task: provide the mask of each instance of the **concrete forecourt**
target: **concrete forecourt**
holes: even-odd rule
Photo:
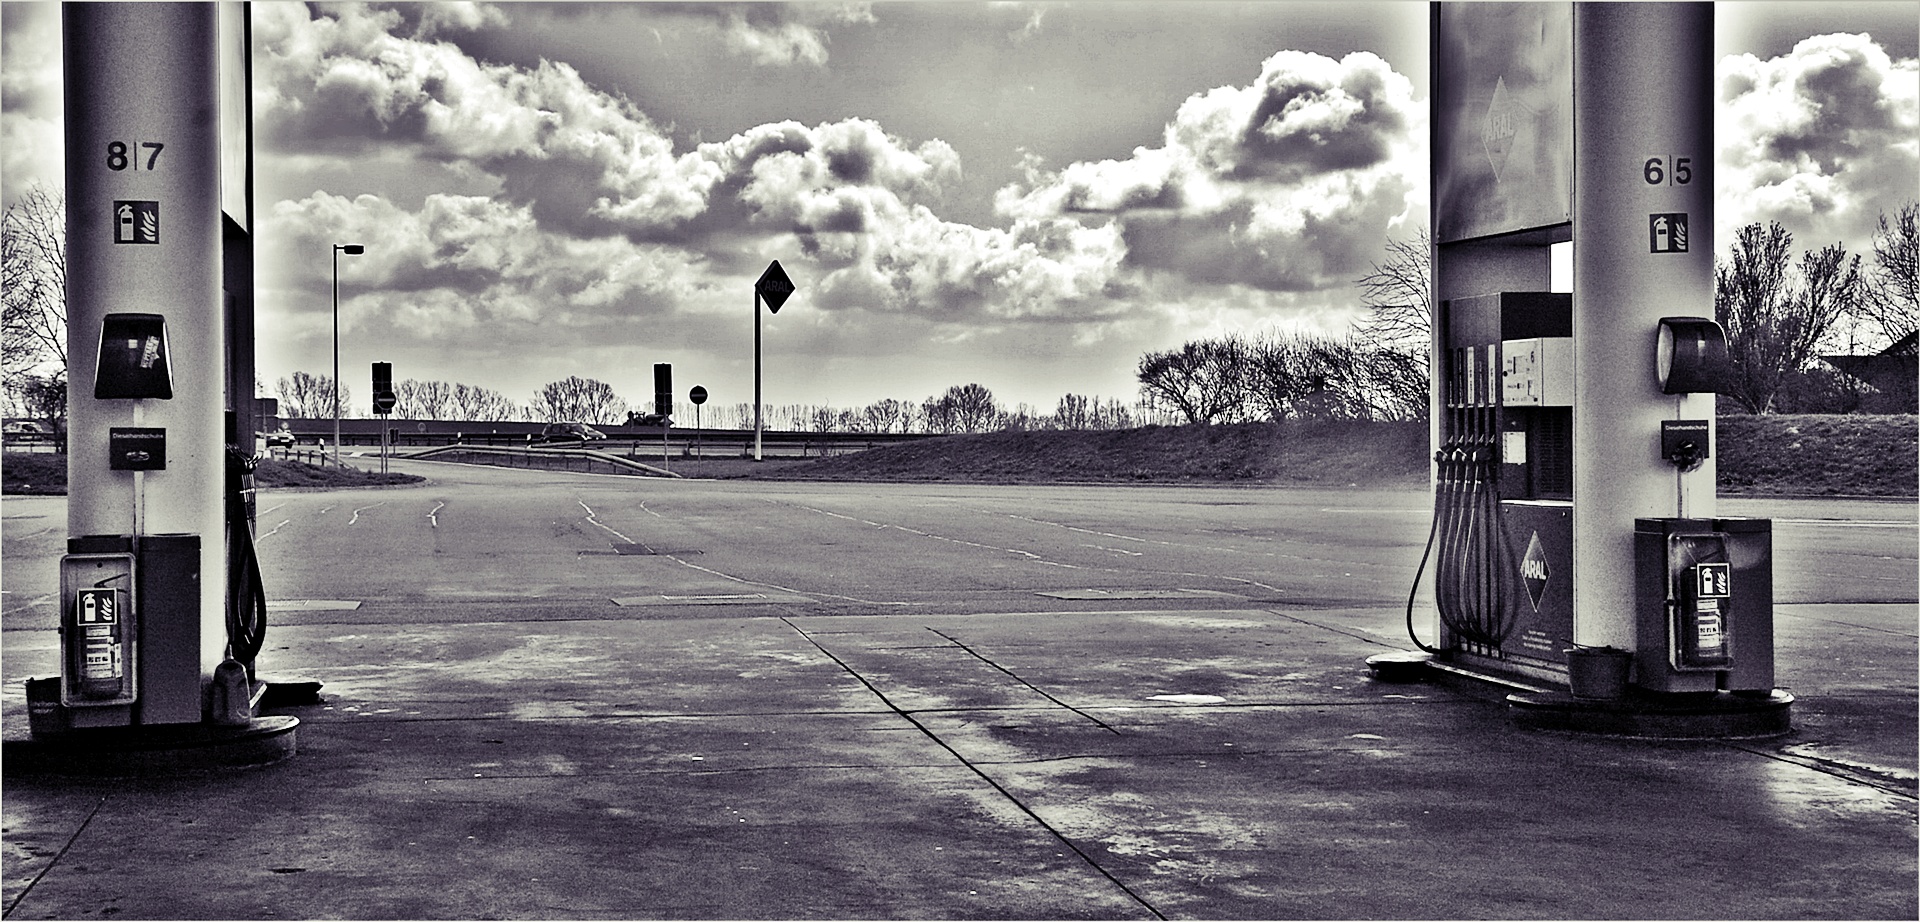
[[[1518,729],[1501,701],[1435,685],[1377,683],[1363,665],[1370,654],[1409,648],[1402,610],[1431,514],[1424,490],[1342,491],[1275,488],[782,484],[622,478],[396,461],[431,480],[414,488],[261,494],[257,542],[272,608],[261,676],[324,682],[320,703],[283,710],[300,718],[299,754],[264,768],[128,778],[4,770],[4,910],[13,918],[656,918],[1491,918],[1913,918],[1916,914],[1916,531],[1914,502],[1721,500],[1722,512],[1774,518],[1779,685],[1796,696],[1792,734],[1763,740],[1647,741]],[[9,497],[3,502],[6,580],[0,724],[11,756],[27,741],[25,680],[58,672],[53,596],[66,532],[64,498]]]

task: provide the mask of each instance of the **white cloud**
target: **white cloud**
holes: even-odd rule
[[[1166,128],[1162,147],[1136,149],[1131,159],[1073,163],[1051,175],[1030,163],[1026,182],[1002,189],[995,199],[1001,213],[1021,218],[1087,213],[1113,214],[1123,228],[1132,266],[1181,275],[1199,284],[1248,284],[1262,289],[1304,291],[1347,285],[1376,255],[1389,229],[1423,214],[1425,114],[1413,99],[1411,83],[1375,55],[1358,51],[1338,61],[1315,54],[1284,50],[1265,61],[1259,80],[1245,87],[1221,87],[1189,97]]]
[[[544,61],[534,70],[479,63],[451,44],[415,41],[390,34],[401,25],[398,14],[355,7],[332,17],[307,18],[304,6],[267,4],[256,13],[259,137],[271,149],[305,153],[317,150],[355,157],[400,143],[428,160],[466,160],[503,179],[503,193],[521,203],[536,204],[541,221],[592,235],[607,232],[609,222],[644,228],[666,227],[703,211],[706,191],[716,177],[696,160],[676,160],[670,138],[627,100],[591,88],[570,65]]]
[[[424,40],[443,33],[471,32],[484,28],[508,25],[508,19],[504,12],[492,4],[465,0],[435,0],[412,8],[418,11],[420,19],[415,31],[415,37]]]
[[[364,245],[365,254],[340,257],[343,327],[400,330],[417,337],[450,338],[538,337],[548,344],[590,335],[569,333],[644,319],[656,321],[678,310],[682,294],[702,282],[688,254],[668,247],[634,245],[622,238],[578,239],[541,231],[529,208],[479,196],[428,195],[418,211],[408,211],[372,194],[349,199],[322,191],[302,200],[278,202],[264,217],[262,261],[282,267],[278,292],[267,292],[262,305],[285,305],[305,299],[307,309],[317,308],[312,295],[327,291],[332,278],[331,243],[344,241]]]
[[[1742,224],[1777,220],[1796,234],[1802,246],[1819,246],[1838,240],[1857,252],[1867,249],[1878,214],[1920,194],[1920,60],[1893,60],[1866,34],[1828,34],[1804,39],[1785,56],[1762,60],[1750,54],[1727,56],[1718,66],[1717,134],[1720,139],[1716,221],[1722,246]]]
[[[833,26],[875,22],[868,3],[831,4],[789,3],[728,3],[712,5],[711,9],[719,15],[721,35],[728,50],[763,66],[825,65],[829,58],[827,29]]]
[[[62,115],[61,20],[58,6],[9,3],[0,24],[0,59],[6,63],[0,69],[0,181],[0,202],[11,203],[31,185],[39,184],[58,189],[64,182]]]

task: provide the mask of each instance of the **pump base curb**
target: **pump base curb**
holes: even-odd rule
[[[1464,667],[1421,652],[1397,651],[1375,655],[1366,661],[1375,681],[1396,683],[1431,682],[1487,701],[1504,700],[1516,725],[1529,729],[1558,730],[1643,739],[1732,739],[1773,737],[1791,733],[1792,694],[1776,689],[1763,696],[1717,692],[1690,694],[1657,694],[1630,689],[1624,697],[1609,699],[1579,698],[1564,689],[1547,688],[1513,677]]]
[[[1515,722],[1522,727],[1652,739],[1727,739],[1776,737],[1791,732],[1791,694],[1776,689],[1764,697],[1719,693],[1672,695],[1631,694],[1619,699],[1581,699],[1564,692],[1510,694],[1506,699]]]
[[[108,776],[142,776],[268,765],[296,754],[298,717],[278,715],[252,718],[246,726],[222,726],[194,724],[92,729],[40,734],[21,740],[6,740],[0,753],[8,774]]]

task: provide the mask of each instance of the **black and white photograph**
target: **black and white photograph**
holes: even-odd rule
[[[1920,0],[1074,0],[814,2],[0,2],[0,371],[0,919],[1914,919],[1920,905]]]

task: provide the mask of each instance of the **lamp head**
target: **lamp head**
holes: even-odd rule
[[[365,246],[357,244],[347,244],[343,245],[336,245],[341,251],[349,255],[359,255],[364,254]]]

